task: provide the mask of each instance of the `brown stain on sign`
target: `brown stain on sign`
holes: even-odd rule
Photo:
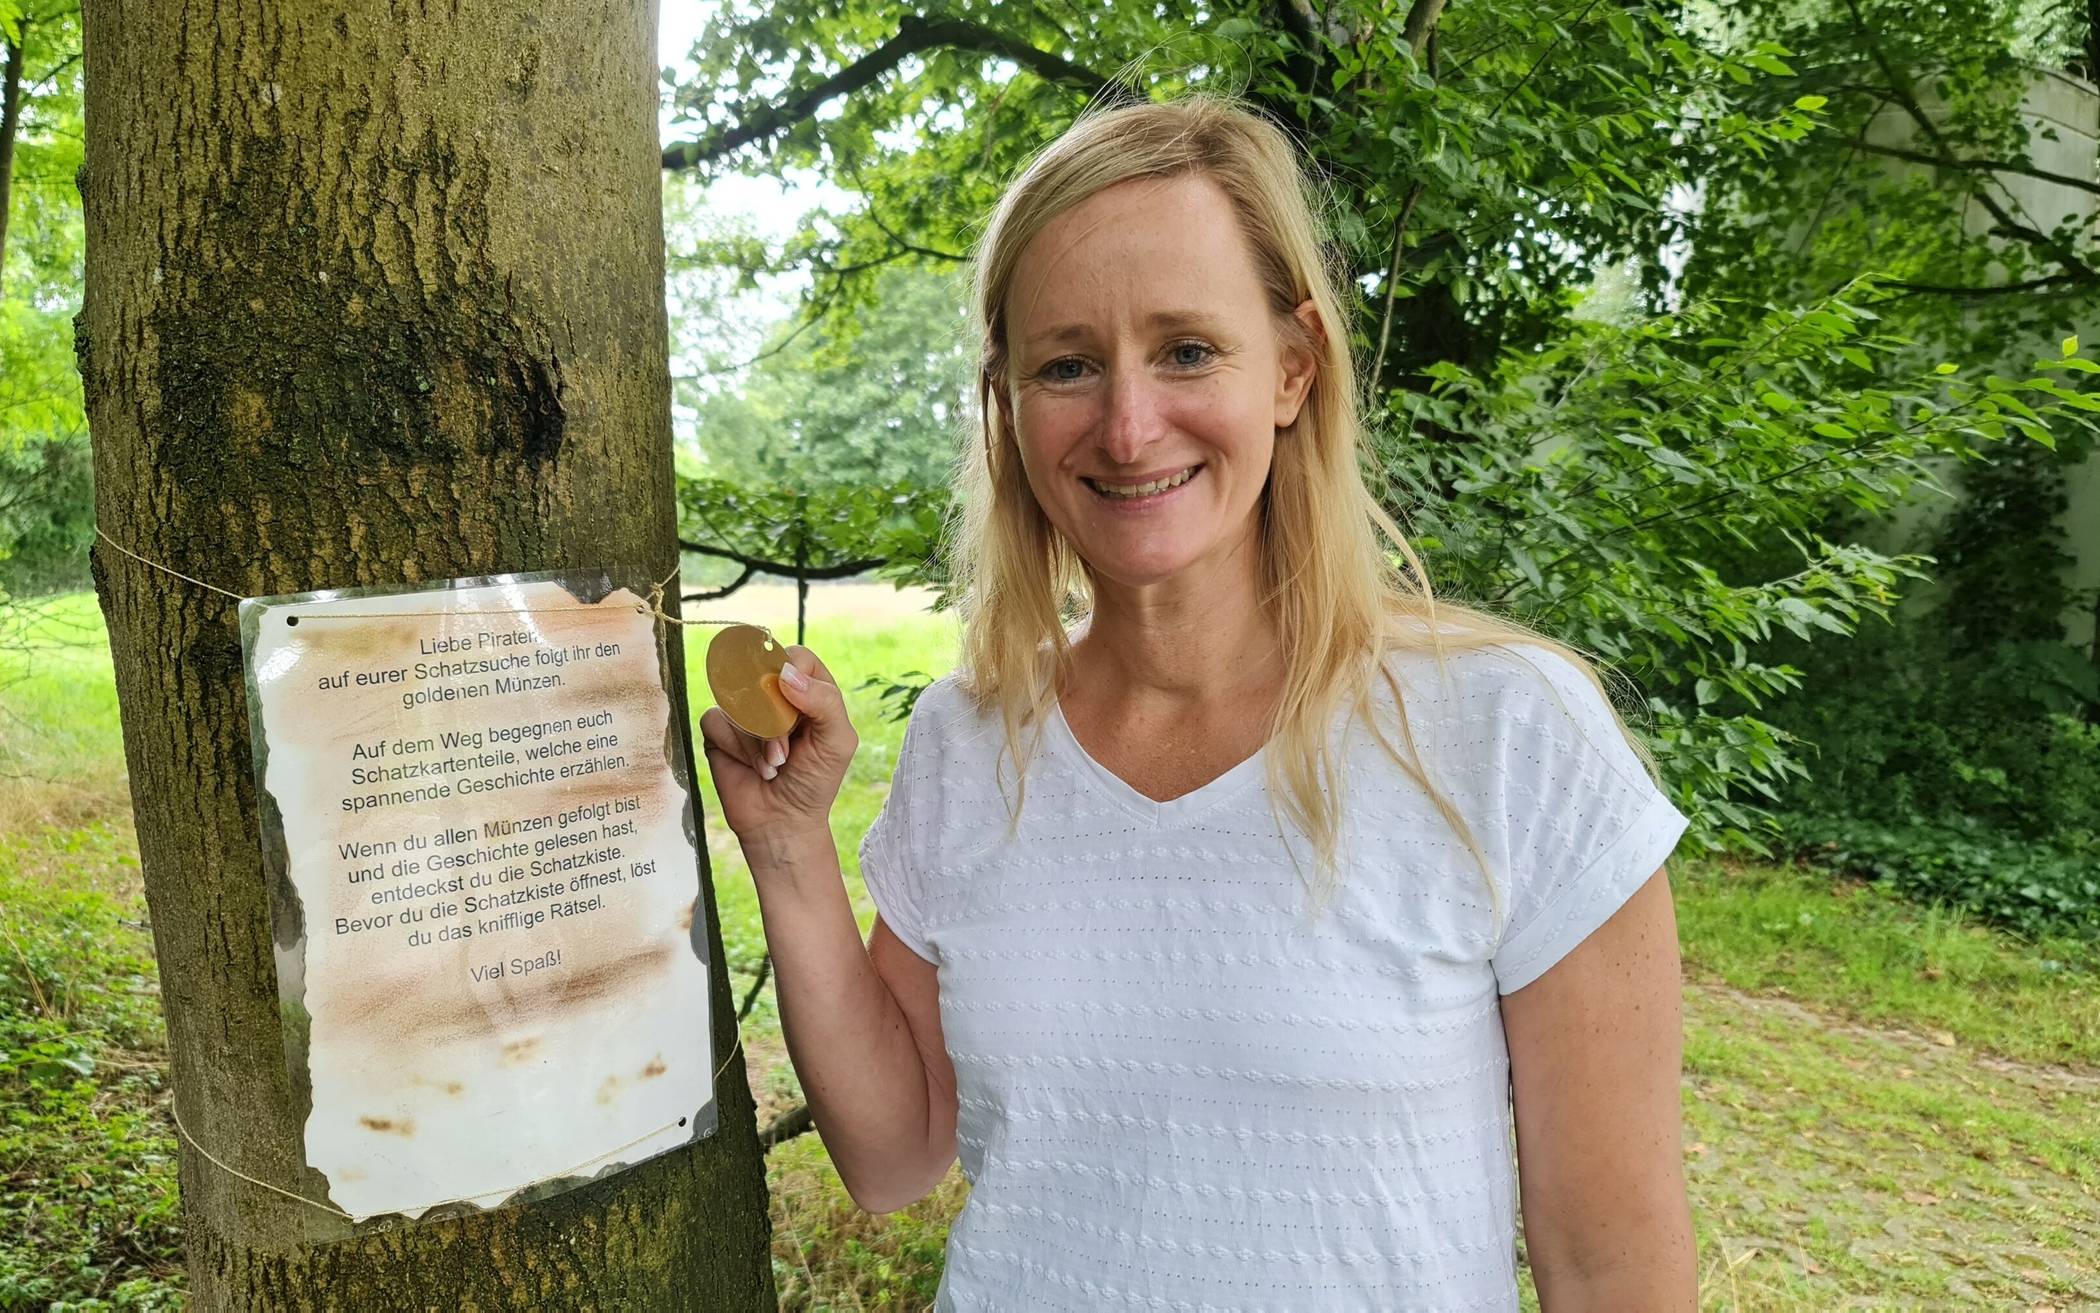
[[[446,1044],[497,1028],[535,1029],[624,993],[632,993],[675,968],[676,954],[691,952],[685,936],[660,935],[629,953],[568,972],[534,972],[524,985],[507,985],[496,992],[463,990],[434,996],[422,985],[416,972],[393,971],[361,980],[326,1008],[325,1022],[338,1034],[355,1031],[392,1050],[404,1041],[423,1047]],[[589,929],[616,936],[633,921],[628,909],[606,909],[601,923]],[[535,1039],[506,1044],[506,1058],[517,1062],[523,1057],[512,1052],[518,1043],[538,1043]]]
[[[635,986],[668,969],[674,950],[672,945],[660,942],[613,960],[599,964],[554,983],[549,992],[554,1007],[568,1008],[590,1003]]]
[[[405,1138],[412,1138],[415,1133],[415,1126],[412,1120],[405,1118],[387,1118],[365,1115],[359,1117],[359,1122],[367,1129],[376,1133],[400,1135]]]
[[[640,1076],[644,1079],[652,1079],[662,1075],[669,1069],[660,1053],[647,1065],[643,1069]]]
[[[503,1047],[504,1060],[509,1063],[519,1063],[529,1060],[541,1045],[541,1039],[535,1036],[507,1042]]]

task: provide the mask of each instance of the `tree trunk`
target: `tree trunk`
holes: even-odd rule
[[[87,285],[78,344],[94,447],[98,523],[117,543],[173,569],[249,595],[544,569],[608,567],[617,577],[659,577],[676,561],[652,3],[366,0],[337,5],[89,0],[87,7]],[[93,562],[113,650],[133,797],[179,1101],[189,1133],[245,1174],[296,1188],[304,1154],[283,1055],[234,602],[98,546]],[[315,1239],[328,1216],[226,1174],[186,1145],[180,1175],[194,1299],[200,1307],[482,1308],[563,1306],[773,1308],[768,1215],[754,1116],[740,1055],[716,1083],[720,1129],[709,1139],[551,1199],[463,1218]],[[704,853],[698,879],[710,950],[715,1053],[729,1053],[735,1018]],[[680,635],[671,629],[671,701],[692,761]]]
[[[30,20],[25,16],[19,23],[15,41],[4,46],[5,54],[0,73],[0,286],[4,286],[8,222],[10,211],[13,156],[21,118],[21,89],[26,58],[26,44]]]

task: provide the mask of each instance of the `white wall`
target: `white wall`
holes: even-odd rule
[[[2036,70],[2025,94],[2021,112],[2029,127],[2029,157],[2035,168],[2092,182],[2100,177],[2100,89],[2060,72]],[[2065,574],[2071,587],[2089,590],[2100,586],[2100,450],[2093,457],[2067,473],[2069,505],[2061,520],[2074,561]],[[2014,218],[2047,232],[2070,218],[2090,227],[2100,214],[2100,196],[2082,189],[2021,174],[1998,174],[1998,198]],[[1952,506],[1946,498],[1927,494],[1900,508],[1890,519],[1880,547],[1909,550],[1923,543]],[[1931,153],[1934,146],[1903,108],[1890,104],[1870,123],[1865,137],[1872,143]],[[2056,357],[2062,337],[2076,332],[2089,354],[2100,345],[2100,323],[2068,324],[2026,345],[2034,358]],[[2090,603],[2066,613],[2070,641],[2087,648],[2094,642],[2094,615]],[[1997,221],[1979,204],[1964,218],[1970,232],[1982,236]],[[1944,110],[1936,90],[1928,83],[1918,87],[1920,107],[1930,116]],[[1898,176],[1930,171],[1934,166],[1884,158],[1881,162]],[[2004,269],[1994,266],[1993,277],[2005,277]]]

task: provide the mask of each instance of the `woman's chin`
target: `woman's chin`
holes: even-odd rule
[[[1183,577],[1192,577],[1200,558],[1195,553],[1179,552],[1167,553],[1140,552],[1134,553],[1099,554],[1088,558],[1097,582],[1125,589],[1141,589],[1168,585]]]

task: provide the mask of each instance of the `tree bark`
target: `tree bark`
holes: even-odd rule
[[[87,292],[77,341],[94,446],[98,524],[119,544],[173,569],[249,595],[543,569],[608,568],[621,578],[658,578],[676,561],[654,51],[656,5],[557,0],[354,0],[346,4],[90,0],[85,11]],[[306,1207],[224,1173],[185,1145],[180,1175],[193,1296],[199,1307],[457,1308],[578,1306],[751,1309],[774,1307],[762,1158],[740,1054],[716,1082],[720,1129],[708,1139],[550,1200],[359,1235]],[[99,547],[93,562],[111,641],[175,1081],[188,1132],[245,1174],[300,1189],[303,1140],[284,1063],[234,602]],[[704,851],[697,878],[710,949],[714,1053],[729,1053],[735,1018]],[[692,761],[680,634],[667,636],[670,699]]]
[[[0,63],[0,111],[0,287],[4,287],[7,238],[10,212],[13,157],[21,119],[21,92],[30,20],[25,16],[19,23],[15,41],[4,46],[4,60]]]

